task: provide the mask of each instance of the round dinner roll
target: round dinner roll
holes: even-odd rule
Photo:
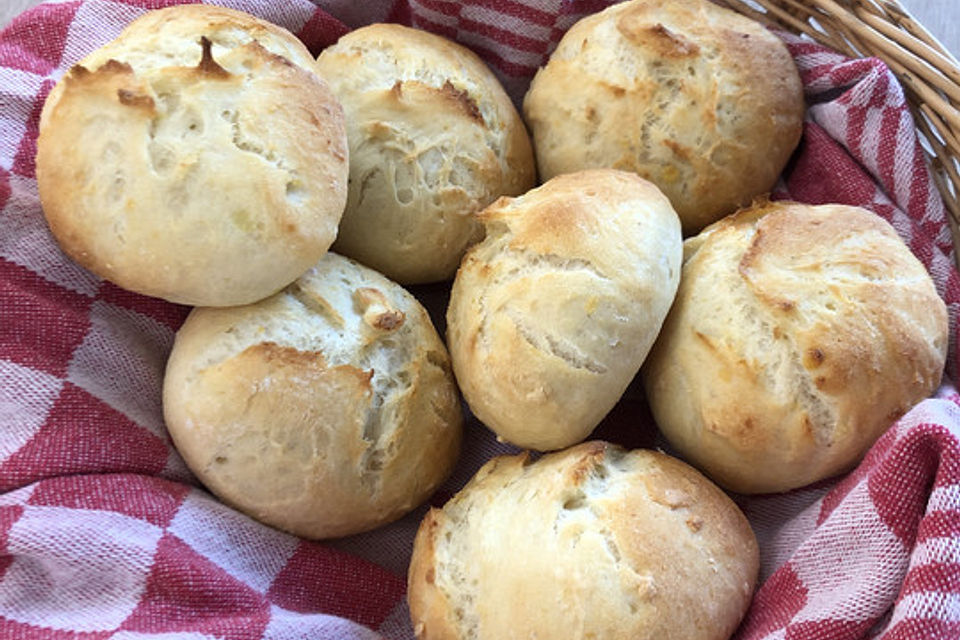
[[[456,378],[473,413],[502,439],[522,447],[544,450],[560,449],[583,440],[614,406],[638,371],[665,318],[678,286],[682,249],[679,219],[659,189],[634,174],[612,170],[592,170],[558,177],[516,199],[502,198],[478,215],[486,230],[486,238],[467,253],[454,282],[447,312],[447,337]]]
[[[726,640],[735,630],[750,603],[758,571],[758,546],[749,523],[733,502],[719,489],[691,467],[664,454],[647,450],[626,451],[596,440],[531,461],[529,454],[497,457],[482,467],[470,482],[441,509],[431,509],[419,526],[408,576],[408,599],[415,636],[422,640],[498,640],[516,638],[635,640]]]
[[[582,19],[565,34],[546,65],[536,75],[524,100],[524,114],[532,132],[541,179],[586,168],[609,167],[636,172],[655,183],[670,199],[682,222],[685,235],[692,234],[771,189],[800,139],[805,103],[798,71],[785,45],[759,23],[707,0],[631,0]]]
[[[75,65],[52,90],[41,115],[37,157],[38,192],[50,228],[65,253],[88,269],[126,289],[180,303],[207,306],[248,304],[273,294],[308,270],[331,247],[346,200],[348,165],[345,123],[341,106],[317,73],[311,53],[290,32],[241,12],[204,5],[182,5],[151,12],[130,24],[118,38]]]
[[[438,35],[395,24],[376,24],[353,30],[319,55],[318,67],[346,109],[350,162],[350,179],[348,199],[334,249],[384,273],[403,285],[445,280],[453,277],[467,246],[478,239],[481,227],[473,215],[501,195],[518,195],[533,187],[536,178],[532,151],[524,123],[493,73],[473,52]]]
[[[947,312],[928,273],[886,221],[864,209],[840,205],[813,206],[791,202],[760,202],[710,227],[685,243],[685,260],[677,299],[643,370],[645,388],[657,425],[682,456],[727,489],[744,493],[781,492],[848,471],[895,420],[938,387],[945,361],[948,338]]]
[[[460,404],[446,351],[425,310],[409,293],[374,271],[330,252],[313,268],[278,294],[252,305],[233,308],[195,308],[177,334],[164,381],[163,412],[172,438],[190,469],[217,497],[263,522],[308,539],[330,538],[368,530],[400,517],[423,502],[450,473],[458,455],[462,421]]]

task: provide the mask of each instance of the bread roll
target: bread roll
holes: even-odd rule
[[[725,640],[733,633],[750,602],[758,570],[758,546],[746,518],[723,492],[686,464],[661,453],[644,450],[627,452],[602,442],[591,442],[532,461],[527,454],[494,458],[442,509],[431,509],[422,522],[416,538],[408,578],[408,599],[415,636],[423,640],[500,640],[522,638],[633,640]]]
[[[409,293],[375,272],[331,253],[289,287],[266,300],[242,308],[196,308],[177,334],[164,382],[164,413],[171,436],[191,470],[216,496],[261,521],[306,538],[326,538],[364,531],[396,519],[421,503],[446,478],[455,463],[461,437],[461,411],[446,351],[423,308]]]
[[[558,449],[583,440],[616,403],[640,367],[663,322],[678,286],[682,249],[679,220],[667,200],[655,186],[633,174],[611,170],[593,170],[558,177],[518,198],[499,200],[479,215],[486,228],[486,239],[468,252],[454,282],[447,314],[448,342],[458,383],[473,413],[502,438],[519,446],[543,450]]]
[[[117,39],[75,65],[50,93],[41,117],[37,159],[38,190],[49,227],[65,252],[85,267],[127,289],[181,303],[210,306],[252,303],[277,291],[315,264],[332,243],[346,199],[347,149],[342,108],[315,72],[315,63],[307,49],[289,32],[243,13],[211,6],[185,5],[151,12],[130,24]]]
[[[784,491],[847,471],[898,417],[937,388],[944,367],[947,339],[947,311],[929,276],[887,222],[863,209],[839,205],[813,206],[786,202],[761,202],[714,225],[685,243],[685,261],[677,300],[644,367],[643,376],[653,414],[664,435],[684,457],[724,487],[745,494]]]
[[[395,24],[375,24],[352,31],[319,55],[318,67],[346,108],[350,161],[350,183],[348,201],[334,250],[356,259],[405,285],[451,279],[467,246],[478,239],[480,226],[473,215],[501,195],[517,195],[534,186],[535,172],[530,143],[521,118],[494,75],[474,53],[444,37]]]
[[[670,199],[688,236],[771,189],[800,138],[804,108],[802,87],[796,67],[784,44],[758,23],[706,0],[631,0],[580,20],[565,34],[546,66],[537,73],[524,100],[524,113],[531,128],[541,179],[586,168],[609,167],[635,172],[657,184]]]

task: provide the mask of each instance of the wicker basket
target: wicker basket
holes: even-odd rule
[[[946,205],[955,248],[960,247],[960,62],[895,0],[714,0],[763,23],[807,35],[819,42],[851,57],[874,56],[884,60],[895,74],[904,88],[916,121],[921,144],[928,159],[934,179]]]

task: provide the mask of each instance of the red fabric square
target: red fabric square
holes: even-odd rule
[[[157,474],[164,468],[169,452],[167,444],[157,436],[132,422],[125,416],[73,384],[66,382],[46,421],[33,438],[0,465],[0,490],[8,490],[44,478],[79,473],[99,473],[130,472]]]
[[[307,47],[312,54],[316,56],[325,48],[335,43],[338,39],[349,31],[345,24],[323,11],[315,11],[296,35]]]
[[[375,565],[344,553],[303,541],[277,576],[266,594],[271,602],[283,608],[300,613],[321,613],[345,617],[372,628],[378,627],[405,595],[405,580]]]
[[[108,638],[114,633],[113,631],[83,632],[54,629],[47,627],[42,628],[6,619],[0,617],[0,638],[7,640],[99,640]]]
[[[872,200],[877,187],[865,175],[862,168],[847,154],[845,150],[818,125],[808,122],[805,126],[803,137],[795,157],[793,168],[786,180],[790,194],[793,199],[812,204],[836,203],[857,206],[868,205]]]
[[[936,442],[922,426],[908,434],[903,441],[897,443],[896,453],[883,460],[867,478],[867,486],[873,504],[880,518],[908,549],[912,547],[917,534],[917,529],[925,509],[929,487],[925,479],[932,477],[940,456],[936,448]]]
[[[60,377],[65,375],[73,352],[82,341],[89,326],[90,298],[50,282],[28,269],[0,258],[0,357]]]
[[[938,464],[934,481],[933,488],[945,488],[957,484],[960,479],[960,439],[956,434],[956,428],[952,429],[950,424],[932,424],[928,427],[935,433],[937,444],[937,451],[933,454],[938,456]]]
[[[265,598],[250,587],[231,576],[218,566],[172,534],[166,532],[159,542],[153,565],[140,604],[121,626],[121,630],[151,633],[175,633],[197,632],[220,638],[241,640],[260,638],[269,620],[270,615],[269,604]]]
[[[902,588],[901,594],[907,594],[921,592],[960,593],[960,563],[952,562],[937,562],[912,568],[907,575]]]
[[[9,566],[13,560],[14,556],[7,554],[7,548],[9,532],[14,523],[20,518],[24,511],[24,507],[19,505],[0,506],[0,583],[2,583],[3,576]]]
[[[787,627],[786,640],[859,640],[863,634],[870,626],[870,621],[854,621],[838,619],[828,619],[824,620],[799,622]]]
[[[560,15],[576,14],[578,16],[584,16],[601,11],[616,3],[620,0],[579,0],[576,2],[562,2],[559,11]]]
[[[937,538],[952,538],[960,540],[960,511],[956,510],[951,510],[947,511],[935,511],[926,515],[920,524],[917,539],[918,544],[930,539]]]
[[[10,173],[1,167],[0,168],[0,209],[6,207],[12,193],[12,190],[10,182]]]
[[[60,63],[70,24],[77,10],[82,3],[78,1],[59,4],[42,4],[15,18],[5,29],[0,47],[0,65],[19,69],[39,75],[48,74]]]
[[[27,504],[113,511],[149,522],[160,527],[166,527],[172,520],[190,488],[184,485],[153,477],[130,474],[113,474],[109,475],[86,475],[68,476],[50,479],[39,484],[31,495]]]
[[[98,290],[97,299],[121,307],[129,309],[158,321],[174,330],[178,329],[183,323],[192,307],[173,303],[161,299],[143,295],[126,290],[108,281],[103,281]]]
[[[395,0],[385,21],[407,25],[412,24],[412,11],[409,0]]]
[[[763,586],[763,590],[756,595],[738,635],[740,637],[763,637],[787,626],[796,614],[806,605],[808,590],[788,563],[771,576]]]

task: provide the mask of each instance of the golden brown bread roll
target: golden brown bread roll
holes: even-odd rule
[[[416,538],[408,578],[408,598],[415,635],[422,640],[500,640],[516,638],[586,639],[727,640],[749,606],[758,570],[758,545],[744,516],[723,492],[688,465],[661,453],[645,450],[625,451],[602,442],[590,442],[532,461],[528,454],[494,458],[442,509],[431,509],[422,522]]]
[[[609,167],[636,172],[656,184],[670,199],[688,236],[771,189],[800,138],[804,107],[802,87],[796,67],[784,44],[758,23],[706,0],[631,0],[582,19],[565,34],[546,66],[537,73],[524,100],[524,113],[533,136],[541,179],[586,168]]]
[[[786,202],[761,202],[710,227],[685,243],[685,260],[677,299],[642,371],[648,398],[659,428],[682,456],[723,486],[742,493],[787,491],[848,470],[898,417],[937,388],[944,365],[947,345],[947,314],[930,277],[888,223],[864,209],[839,205],[814,206]]]
[[[318,66],[346,109],[350,159],[350,183],[348,201],[334,249],[376,269],[404,285],[451,279],[467,246],[478,239],[481,227],[473,215],[501,195],[517,195],[534,186],[535,171],[531,146],[522,120],[494,75],[473,52],[440,36],[395,24],[375,24],[352,31],[319,55]]]
[[[347,150],[343,114],[339,103],[315,72],[315,62],[304,46],[290,32],[243,13],[211,6],[183,5],[149,13],[129,25],[116,40],[95,51],[69,71],[49,95],[41,119],[37,161],[38,192],[51,230],[66,254],[97,274],[131,290],[185,304],[220,306],[250,303],[274,293],[316,263],[331,244],[346,200]]]
[[[677,288],[682,250],[679,220],[665,197],[655,186],[631,173],[609,170],[592,170],[558,177],[516,199],[502,198],[479,215],[488,235],[467,253],[454,283],[447,313],[448,343],[458,384],[475,415],[502,438],[519,446],[543,450],[558,449],[583,440],[616,403],[640,367],[666,315]]]
[[[313,268],[279,294],[244,308],[196,308],[177,334],[164,382],[164,415],[173,440],[190,468],[213,493],[256,519],[306,538],[325,538],[361,532],[393,520],[419,505],[446,478],[456,461],[461,435],[460,403],[445,348],[421,305],[408,293],[376,272],[330,252]]]

